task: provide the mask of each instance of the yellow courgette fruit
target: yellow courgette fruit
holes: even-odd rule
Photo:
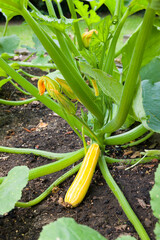
[[[91,182],[93,174],[95,170],[96,165],[100,154],[100,149],[98,144],[97,143],[93,143],[89,148],[84,158],[81,166],[78,173],[75,178],[72,184],[68,190],[65,197],[64,201],[73,207],[75,207],[81,203],[87,192]]]

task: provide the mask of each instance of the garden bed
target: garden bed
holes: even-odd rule
[[[4,216],[0,216],[0,240],[18,239],[28,240],[33,239],[37,240],[41,231],[43,226],[61,217],[72,217],[79,223],[87,225],[95,229],[108,239],[112,240],[121,234],[128,234],[134,236],[138,239],[138,235],[129,221],[123,212],[116,199],[106,184],[97,166],[89,191],[84,200],[78,207],[72,209],[61,206],[61,201],[64,196],[74,177],[72,177],[59,186],[60,187],[39,204],[33,207],[24,209],[22,208],[16,208]],[[12,147],[24,147],[50,151],[53,152],[67,152],[74,151],[82,147],[82,143],[66,122],[38,101],[27,105],[17,106],[7,106],[1,105],[0,110],[0,125],[1,129],[0,140],[0,145]],[[126,166],[119,164],[110,165],[111,174],[114,178],[147,231],[151,239],[155,239],[153,232],[156,220],[153,215],[150,205],[150,198],[149,193],[154,183],[154,173],[159,162],[155,159],[150,163],[137,166],[129,170],[125,170]],[[21,155],[0,153],[0,177],[6,176],[9,170],[16,166],[25,165],[31,168],[52,162],[52,160],[32,155]],[[160,148],[160,143],[157,135],[155,134],[147,141],[137,147],[129,148],[124,150],[117,146],[109,147],[110,156],[118,158],[126,158],[139,157],[139,153],[146,149]],[[63,170],[60,172],[56,173],[30,181],[24,190],[22,200],[27,201],[31,200],[38,196],[59,176],[67,170]],[[17,90],[13,90],[8,84],[0,92],[1,98],[16,100],[24,97],[19,94]],[[39,74],[36,71],[35,75]]]

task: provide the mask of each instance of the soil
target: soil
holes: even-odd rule
[[[128,234],[139,239],[135,230],[125,215],[118,202],[105,182],[97,166],[91,185],[88,192],[84,200],[78,207],[72,209],[63,207],[59,202],[59,199],[63,198],[74,177],[71,177],[59,186],[58,192],[50,194],[47,198],[37,205],[30,208],[16,208],[4,216],[0,216],[0,240],[33,240],[37,240],[39,236],[43,226],[61,217],[73,217],[78,223],[87,225],[98,231],[109,240],[113,240],[122,234]],[[82,143],[66,122],[38,101],[35,101],[27,105],[19,106],[13,106],[1,105],[0,110],[0,126],[1,130],[0,139],[0,145],[12,147],[17,147],[33,148],[55,152],[70,152],[82,148]],[[113,177],[125,195],[130,204],[144,226],[149,235],[151,240],[155,239],[153,231],[155,226],[156,220],[153,215],[150,205],[150,197],[149,193],[154,183],[154,174],[159,162],[155,159],[150,163],[139,165],[126,171],[124,166],[119,164],[109,165],[109,168]],[[54,160],[32,155],[24,155],[0,153],[0,176],[6,176],[9,170],[16,166],[25,165],[31,168],[52,162]],[[63,170],[60,172],[56,173],[30,181],[23,191],[22,201],[28,201],[33,199],[39,195],[59,176],[67,170]],[[127,158],[140,155],[138,154],[145,149],[160,148],[159,135],[155,134],[147,141],[137,147],[129,148],[124,150],[119,147],[115,146],[108,148],[110,155],[118,158],[122,157]],[[8,83],[0,90],[0,98],[16,100],[24,97]],[[43,73],[37,70],[35,74],[40,75]],[[43,127],[38,124],[44,122]]]

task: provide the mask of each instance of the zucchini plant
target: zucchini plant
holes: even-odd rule
[[[159,94],[160,86],[160,74],[158,70],[160,66],[160,33],[157,19],[160,13],[160,5],[159,0],[128,1],[125,5],[123,0],[108,1],[98,0],[89,1],[91,7],[78,0],[67,0],[71,18],[65,18],[61,7],[57,1],[60,19],[56,14],[51,0],[45,0],[49,15],[44,15],[27,0],[0,0],[0,8],[8,22],[14,15],[21,15],[33,31],[43,46],[49,57],[48,69],[57,69],[41,77],[37,83],[38,87],[33,86],[16,68],[16,63],[6,58],[3,52],[0,57],[0,66],[3,71],[2,80],[11,79],[33,97],[23,101],[15,101],[0,100],[0,103],[16,105],[30,102],[36,99],[65,119],[83,143],[85,148],[69,153],[54,153],[41,150],[0,146],[0,152],[23,154],[34,154],[57,160],[50,164],[31,169],[25,166],[13,168],[8,175],[0,178],[0,214],[4,214],[15,207],[30,207],[40,202],[51,192],[53,187],[58,185],[79,170],[77,177],[66,196],[65,201],[74,207],[82,201],[89,186],[97,163],[104,178],[118,200],[125,213],[142,240],[150,238],[120,189],[109,172],[108,163],[120,162],[134,164],[150,161],[155,157],[159,158],[159,152],[146,152],[142,158],[130,161],[111,158],[106,150],[108,145],[134,146],[146,140],[155,132],[160,133],[160,98]],[[84,158],[84,162],[78,164],[55,181],[37,198],[28,202],[19,202],[22,190],[29,180],[59,171]],[[121,48],[117,49],[118,39],[127,17],[144,8],[145,12],[142,22],[128,40]],[[106,5],[110,12],[108,16],[100,18],[97,13],[102,4]],[[80,23],[83,19],[88,30],[81,32]],[[82,190],[73,204],[74,192],[78,188]],[[124,133],[117,135],[113,134],[119,129],[127,129]],[[90,137],[90,147],[86,145],[85,136]],[[117,57],[123,66],[119,68],[116,64]],[[81,116],[77,114],[77,104],[81,109]],[[13,198],[14,183],[17,187]],[[72,29],[73,39],[68,33]],[[20,174],[24,167],[24,175]],[[19,62],[19,66],[25,66]],[[76,17],[78,12],[80,18]],[[86,109],[87,113],[82,109]]]

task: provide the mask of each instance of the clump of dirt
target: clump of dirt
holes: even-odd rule
[[[64,198],[66,192],[73,180],[74,176],[67,179],[64,183],[59,186],[58,191],[50,194],[46,199],[36,206],[29,208],[16,208],[4,216],[0,216],[0,240],[32,240],[37,240],[41,231],[43,226],[61,217],[72,217],[79,223],[87,225],[98,231],[105,237],[112,240],[122,234],[128,234],[138,239],[138,235],[132,225],[128,220],[116,199],[105,182],[97,166],[90,188],[83,202],[77,207],[72,209],[63,207],[59,201]],[[70,152],[82,148],[82,143],[67,123],[53,112],[37,101],[35,101],[27,105],[15,106],[0,105],[0,125],[1,129],[0,140],[0,145],[12,147],[22,147],[38,149],[54,152]],[[110,165],[109,168],[113,177],[121,189],[135,212],[144,226],[151,239],[155,239],[153,231],[156,221],[152,213],[150,205],[150,197],[149,193],[154,183],[154,173],[159,162],[156,159],[151,162],[143,165],[139,165],[129,170],[125,170],[126,166],[119,164]],[[54,160],[32,155],[24,155],[0,153],[0,176],[6,176],[9,170],[16,166],[25,165],[31,168],[52,162]],[[61,171],[29,182],[23,192],[22,201],[30,201],[38,196],[56,179],[66,171],[66,169]],[[138,154],[145,149],[152,148],[160,148],[159,136],[155,134],[154,136],[140,146],[123,150],[115,146],[108,148],[112,157],[132,157],[134,153]],[[0,92],[0,97],[7,99],[21,99],[22,95],[10,85],[5,85]]]

